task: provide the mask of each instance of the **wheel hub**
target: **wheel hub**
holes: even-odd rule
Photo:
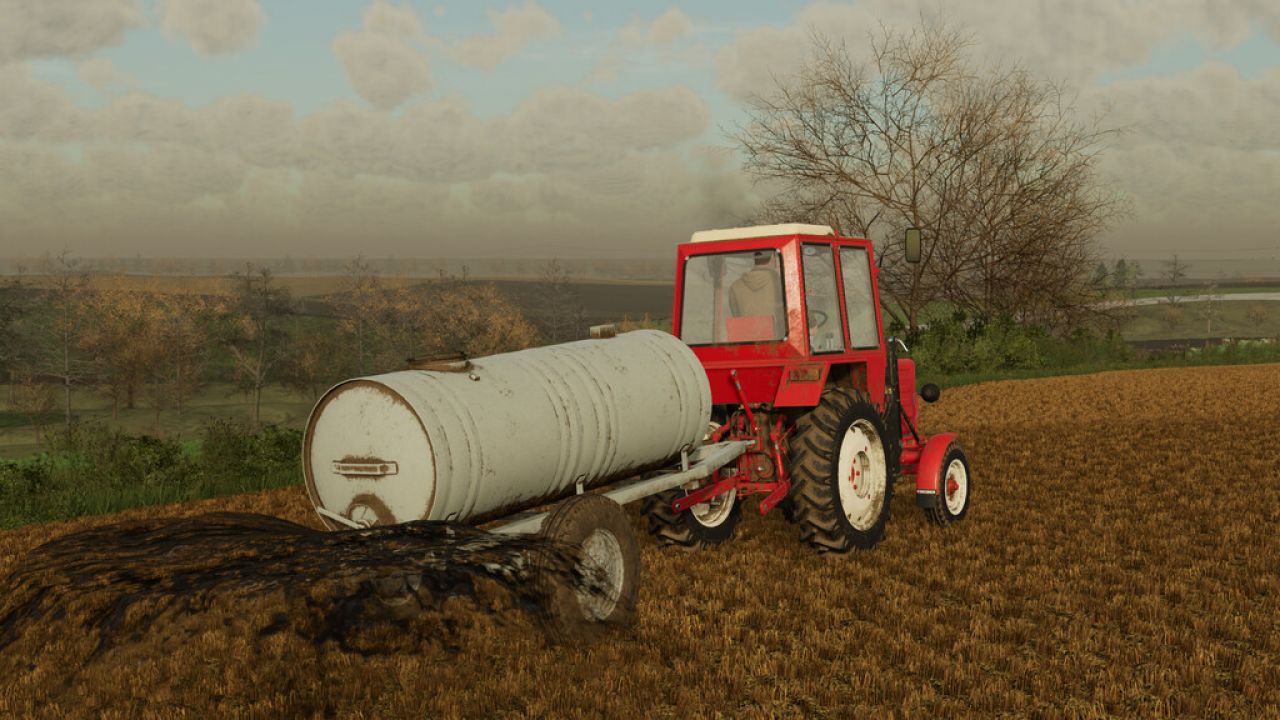
[[[850,481],[857,497],[864,499],[870,494],[870,483],[864,480],[870,468],[871,460],[868,454],[869,448],[863,447],[856,455],[852,464],[850,477]]]
[[[589,574],[591,589],[577,589],[578,599],[586,617],[597,621],[606,619],[613,612],[622,589],[624,574],[621,546],[612,532],[603,528],[597,528],[582,544],[583,565]]]
[[[855,529],[866,530],[877,522],[887,490],[887,465],[876,428],[867,421],[858,421],[848,427],[841,441],[837,456],[836,478],[847,478],[839,486],[841,508],[846,518]]]
[[[944,488],[945,494],[945,501],[948,511],[954,515],[958,515],[964,508],[967,501],[968,491],[968,482],[967,469],[961,460],[955,459],[946,467]]]

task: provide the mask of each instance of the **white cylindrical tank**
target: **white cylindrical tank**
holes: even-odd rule
[[[407,370],[345,381],[326,392],[312,411],[304,434],[303,461],[307,489],[313,505],[359,522],[382,525],[420,519],[466,521],[500,516],[573,492],[578,480],[590,486],[671,460],[684,448],[698,446],[712,412],[709,384],[699,360],[681,340],[661,331],[641,330],[606,339],[575,342],[431,366],[432,370]],[[332,529],[340,526],[321,516]]]

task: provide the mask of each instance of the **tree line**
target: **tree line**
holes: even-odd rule
[[[38,266],[39,282],[20,274],[0,288],[0,362],[9,384],[9,407],[30,419],[38,434],[52,423],[73,424],[80,392],[92,390],[109,400],[113,419],[121,409],[151,408],[158,433],[161,411],[171,410],[181,418],[192,398],[213,382],[229,382],[246,396],[254,429],[261,425],[264,390],[272,383],[315,399],[331,384],[345,378],[404,369],[407,360],[460,353],[475,357],[581,337],[582,305],[563,266],[553,262],[545,266],[539,292],[545,316],[534,323],[494,285],[441,272],[436,279],[410,284],[385,279],[366,257],[356,257],[345,264],[338,291],[324,299],[328,317],[305,317],[295,313],[297,302],[270,269],[249,263],[240,271],[221,278],[194,278],[181,289],[161,289],[143,278],[89,272],[67,251],[45,257]]]

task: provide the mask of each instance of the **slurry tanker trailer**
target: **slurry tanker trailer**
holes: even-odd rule
[[[624,504],[641,500],[649,532],[662,544],[698,549],[731,539],[746,496],[761,495],[760,514],[779,508],[807,543],[823,553],[872,548],[883,538],[896,479],[913,475],[916,501],[930,520],[945,526],[966,517],[973,488],[968,462],[954,432],[924,436],[918,425],[918,398],[933,403],[940,393],[934,384],[916,390],[914,362],[897,356],[898,340],[885,337],[872,244],[868,240],[840,237],[827,226],[788,224],[698,232],[678,247],[672,331],[641,330],[612,336],[610,327],[594,328],[592,339],[473,359],[458,356],[411,364],[411,369],[349,380],[329,389],[312,411],[304,434],[303,465],[308,496],[328,528],[366,527],[420,520],[465,522],[503,533],[537,533],[579,549],[582,561],[603,576],[608,593],[579,593],[561,621],[586,625],[630,621],[641,572],[638,547]],[[907,261],[919,261],[919,234],[907,231]]]

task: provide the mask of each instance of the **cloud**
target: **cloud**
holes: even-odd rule
[[[737,30],[734,40],[717,52],[716,65],[720,87],[737,99],[773,88],[771,75],[784,77],[798,68],[807,49],[809,29],[816,29],[836,40],[844,40],[855,55],[864,55],[871,35],[883,25],[902,32],[918,25],[922,17],[940,17],[972,35],[975,58],[990,62],[1022,64],[1037,74],[1079,85],[1094,83],[1106,72],[1146,64],[1154,50],[1182,41],[1188,34],[1213,49],[1231,48],[1247,38],[1254,24],[1280,29],[1280,5],[1254,0],[1136,0],[1120,3],[1109,0],[1082,0],[1070,3],[1028,3],[1023,0],[992,0],[982,3],[938,2],[934,0],[862,0],[858,2],[816,2],[804,7],[792,22],[779,26],[761,26]]]
[[[623,26],[588,79],[589,83],[609,82],[618,78],[626,64],[628,56],[642,50],[662,49],[668,51],[664,60],[671,60],[669,50],[673,45],[692,36],[694,29],[693,21],[678,8],[673,6],[648,24],[634,20]]]
[[[1102,155],[1101,170],[1134,198],[1136,220],[1112,236],[1112,247],[1149,251],[1166,247],[1185,250],[1203,250],[1204,239],[1246,235],[1261,239],[1270,236],[1276,223],[1275,188],[1280,186],[1280,129],[1273,118],[1280,117],[1280,69],[1249,79],[1242,78],[1235,67],[1213,62],[1185,73],[1118,82],[1089,91],[1082,99],[1083,110],[1106,110],[1105,124],[1126,129]]]
[[[111,60],[105,57],[96,57],[80,62],[77,66],[77,74],[82,81],[100,91],[119,86],[131,87],[136,86],[136,80],[128,75],[117,70]]]
[[[576,88],[553,87],[536,90],[509,116],[499,121],[491,136],[506,140],[508,169],[514,172],[575,172],[613,161],[631,152],[672,146],[701,134],[708,123],[708,111],[703,100],[687,87],[675,86],[657,90],[639,91],[614,100]]]
[[[688,37],[693,33],[693,21],[677,7],[672,7],[655,19],[651,25],[646,39],[650,45],[666,46]]]
[[[444,46],[446,54],[455,61],[485,70],[492,70],[505,60],[522,53],[535,41],[558,36],[561,30],[560,22],[535,2],[531,0],[521,7],[513,6],[501,11],[485,10],[495,29],[491,34],[473,36]]]
[[[0,0],[0,64],[29,58],[85,55],[100,48],[119,45],[128,29],[144,25],[145,19],[138,0]]]
[[[344,67],[349,81],[358,94],[379,110],[391,110],[407,99],[428,89],[431,83],[430,66],[425,55],[413,44],[425,38],[420,21],[411,8],[391,5],[381,0],[377,0],[365,11],[362,30],[342,32],[333,40],[332,49]]]
[[[63,89],[51,83],[31,77],[22,63],[4,66],[0,64],[0,138],[19,140],[59,140],[75,132],[81,114]]]
[[[213,55],[232,53],[249,47],[255,42],[265,17],[258,0],[160,0],[159,13],[163,29],[167,36],[185,39],[198,54]]]
[[[1158,142],[1174,147],[1199,145],[1257,151],[1280,149],[1280,70],[1273,70],[1254,79],[1244,79],[1234,67],[1220,62],[1210,62],[1187,73],[1116,82],[1093,91],[1088,99],[1090,108],[1108,111],[1107,123],[1128,129],[1133,140]]]
[[[572,87],[548,87],[532,93],[507,115],[482,119],[457,98],[414,102],[395,115],[345,101],[299,118],[290,104],[250,95],[228,97],[201,108],[132,91],[94,109],[76,109],[56,85],[29,77],[20,66],[0,70],[0,165],[18,171],[0,174],[0,211],[6,218],[4,240],[13,253],[34,252],[51,241],[95,254],[115,252],[175,255],[348,254],[352,237],[374,238],[380,247],[400,254],[511,255],[511,227],[518,224],[528,245],[513,252],[526,257],[566,251],[613,257],[663,253],[691,228],[719,222],[745,187],[736,168],[689,161],[688,147],[707,127],[708,110],[700,96],[684,86],[661,88],[610,98]],[[127,238],[105,247],[102,238]]]

